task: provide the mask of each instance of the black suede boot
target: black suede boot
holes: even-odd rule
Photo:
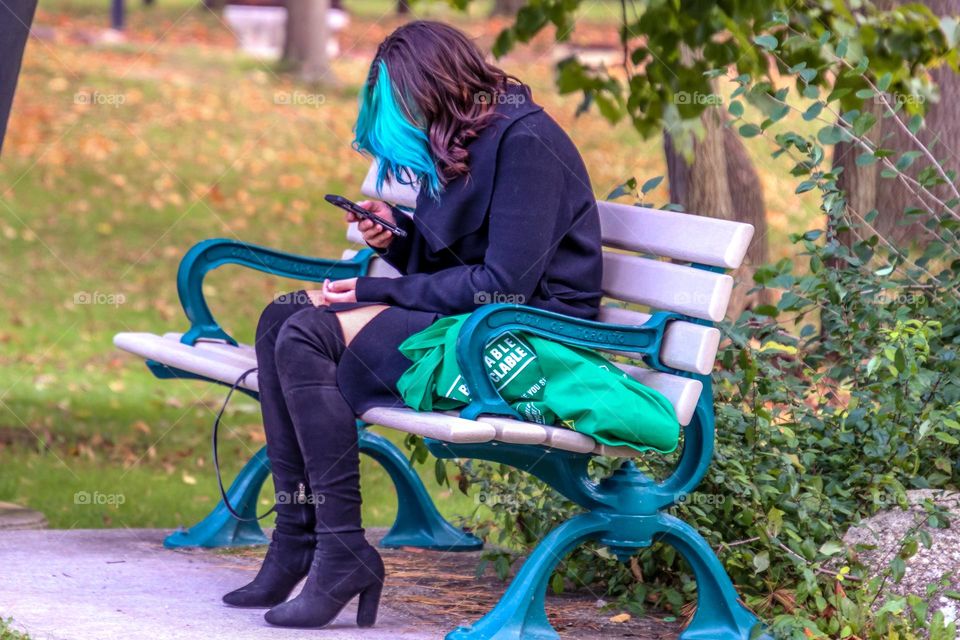
[[[384,567],[378,552],[366,541],[361,523],[361,506],[358,434],[354,413],[340,392],[336,378],[337,365],[345,349],[339,323],[334,312],[324,309],[301,311],[286,322],[277,339],[276,362],[284,398],[295,428],[312,494],[309,498],[316,506],[317,549],[305,586],[298,596],[271,609],[265,616],[266,622],[285,627],[317,628],[330,624],[353,597],[360,596],[357,620],[359,626],[372,626],[375,620],[384,578]]]
[[[276,341],[283,323],[292,315],[312,306],[303,291],[279,298],[268,306],[261,315],[256,334],[256,346],[261,407],[276,495],[276,520],[271,542],[259,573],[251,583],[224,596],[222,602],[235,607],[269,608],[286,600],[295,586],[306,576],[312,563],[316,544],[315,527],[315,505],[307,499],[310,494],[298,439],[283,397],[275,361]]]
[[[308,573],[314,557],[316,539],[313,529],[315,524],[314,507],[306,501],[306,483],[299,483],[296,491],[277,491],[276,524],[269,547],[258,574],[252,582],[223,596],[222,601],[229,606],[249,608],[269,608],[285,601],[295,587]]]
[[[355,597],[359,596],[356,621],[359,627],[372,627],[375,623],[385,575],[384,566],[379,554],[364,538],[362,533],[339,536],[326,536],[319,546],[307,579],[301,592],[298,596],[271,609],[265,615],[265,620],[271,624],[284,627],[321,628],[334,621],[343,608]]]

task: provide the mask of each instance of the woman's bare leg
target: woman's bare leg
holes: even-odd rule
[[[344,339],[345,346],[348,346],[365,325],[382,312],[387,309],[388,305],[370,305],[336,313],[340,323]],[[310,290],[306,292],[313,304],[318,307],[324,304],[323,294],[322,290]]]

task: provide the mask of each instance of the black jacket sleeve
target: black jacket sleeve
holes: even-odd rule
[[[391,206],[396,225],[408,233],[406,237],[395,236],[386,249],[373,248],[377,253],[392,266],[402,273],[406,273],[411,251],[411,239],[415,230],[412,220],[395,206]]]
[[[489,243],[483,264],[464,264],[433,273],[417,273],[394,278],[360,277],[356,288],[357,299],[451,315],[469,312],[484,303],[508,299],[521,303],[531,298],[555,250],[561,222],[558,218],[567,170],[548,146],[535,135],[519,127],[513,127],[501,142],[490,205],[489,222]]]

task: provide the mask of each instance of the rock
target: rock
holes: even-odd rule
[[[858,551],[859,559],[874,572],[879,573],[885,570],[898,552],[905,537],[915,528],[917,534],[921,529],[929,533],[933,545],[929,548],[920,543],[916,554],[906,561],[906,570],[900,583],[887,583],[886,596],[916,594],[928,603],[931,614],[938,610],[942,611],[947,621],[956,620],[960,611],[960,603],[944,595],[946,591],[960,592],[960,493],[934,490],[907,491],[907,503],[862,520],[859,525],[850,528],[844,536],[844,542],[852,547],[856,545],[869,545],[875,548]],[[948,511],[951,527],[945,529],[932,527],[927,523],[928,515],[921,505],[927,500]],[[933,593],[927,595],[929,586]]]
[[[4,502],[0,502],[0,530],[31,529],[39,529],[46,528],[47,522],[42,513],[12,504]]]

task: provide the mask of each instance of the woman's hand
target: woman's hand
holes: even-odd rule
[[[366,243],[373,248],[384,250],[388,247],[394,238],[393,233],[371,220],[359,218],[351,212],[346,212],[346,222],[358,222],[358,227]],[[382,201],[367,200],[356,203],[361,207],[392,223],[396,223],[391,207]]]
[[[325,303],[349,302],[357,302],[356,293],[356,288],[357,278],[351,278],[347,279],[332,281],[328,280],[324,281],[323,296]]]

